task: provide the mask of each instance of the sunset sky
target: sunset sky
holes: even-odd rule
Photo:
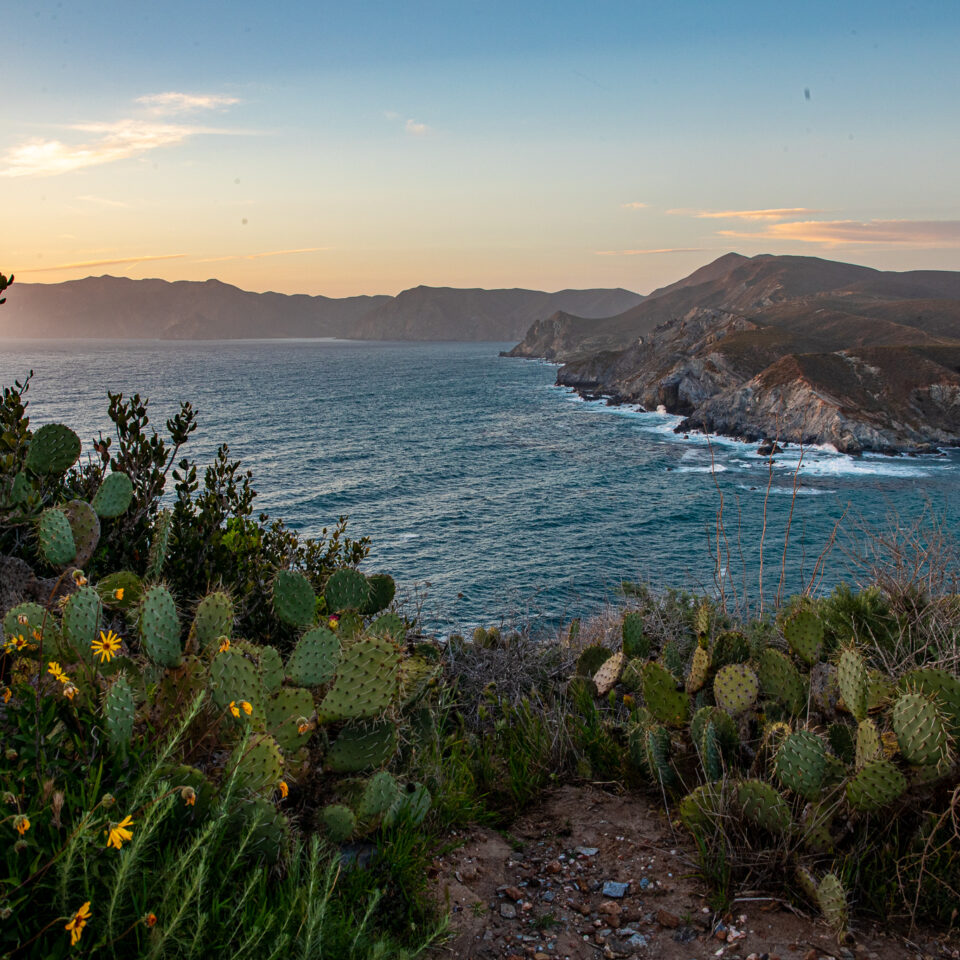
[[[960,57],[960,5],[956,1],[872,2],[523,2],[205,3],[29,2],[5,8],[0,63],[0,270],[27,282],[54,282],[98,274],[204,280],[212,276],[248,289],[328,294],[393,293],[413,285],[563,287],[620,286],[647,293],[725,252],[817,255],[891,269],[960,269]]]

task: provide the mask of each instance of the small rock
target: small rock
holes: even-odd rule
[[[622,911],[622,907],[612,900],[603,902],[598,908],[598,912],[607,916],[619,916]]]
[[[546,866],[546,871],[551,874],[556,874],[560,872],[562,868],[560,862],[557,860],[549,862]]]
[[[603,896],[610,898],[619,899],[623,898],[626,894],[629,888],[629,883],[625,882],[607,881],[603,884],[602,892]]]
[[[550,890],[546,890],[542,895],[543,900],[548,903],[553,902],[555,895],[554,891]]]
[[[634,949],[637,949],[646,947],[648,942],[647,938],[641,934],[635,932],[627,941],[627,945]]]
[[[586,857],[590,857],[594,856],[599,852],[599,848],[591,847],[577,847],[576,852],[581,855]]]
[[[506,888],[502,891],[506,896],[515,901],[519,901],[523,900],[524,896],[523,892],[519,888],[511,886]]]
[[[682,922],[680,918],[666,910],[662,909],[657,911],[656,920],[661,926],[672,929],[680,927]]]
[[[512,903],[501,903],[499,911],[500,916],[506,919],[516,919],[517,915],[517,909]]]

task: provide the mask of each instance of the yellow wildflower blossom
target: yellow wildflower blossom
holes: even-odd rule
[[[196,802],[196,794],[194,788],[188,785],[181,788],[181,795],[186,806],[195,806]]]
[[[16,636],[10,637],[7,641],[7,648],[11,653],[13,650],[22,651],[28,646],[28,642],[22,633]]]
[[[286,799],[289,793],[289,788],[287,783],[283,779],[278,784],[278,790],[281,798]]]
[[[132,832],[129,828],[133,825],[133,821],[131,816],[127,816],[123,820],[116,824],[111,824],[109,828],[104,834],[108,837],[107,846],[120,850],[123,843],[132,839]]]
[[[240,714],[240,708],[237,706],[235,701],[231,701],[228,706],[229,711],[235,718],[239,718]]]
[[[121,639],[111,630],[107,632],[100,631],[100,637],[92,642],[91,646],[94,654],[99,657],[101,663],[108,662],[119,652],[122,644]]]
[[[33,638],[38,642],[42,642],[42,633],[40,628],[35,628],[32,633]]]
[[[113,599],[118,601],[122,601],[124,596],[124,588],[120,587],[113,591]]]
[[[22,836],[30,829],[31,824],[27,816],[20,814],[15,817],[14,822],[14,826],[18,833]]]
[[[53,676],[56,680],[62,683],[67,683],[68,678],[62,669],[60,664],[57,662],[48,662],[48,673]]]
[[[218,650],[219,654],[225,652],[229,650],[231,645],[231,641],[226,637],[222,637]]]
[[[63,688],[63,693],[68,699],[72,700],[77,693],[78,689],[72,682],[66,682]]]
[[[4,691],[3,696],[3,702],[8,703],[12,696],[12,692],[11,688],[7,687]]]
[[[250,702],[243,700],[245,701],[241,701],[239,705],[243,711],[248,716],[252,714],[253,710],[252,706]]]
[[[75,946],[79,941],[84,928],[91,915],[90,904],[88,900],[78,909],[70,920],[65,926],[65,930],[69,932],[71,936],[71,946]]]
[[[157,921],[157,917],[153,912],[149,912],[144,916],[143,920],[147,927],[152,927],[156,925]]]

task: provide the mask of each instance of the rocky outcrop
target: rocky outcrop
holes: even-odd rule
[[[509,354],[564,361],[556,381],[591,396],[599,395],[685,416],[678,430],[702,430],[747,439],[831,444],[843,452],[930,452],[938,446],[960,444],[960,274],[932,270],[893,274],[812,258],[727,256],[679,282],[654,293],[643,303],[618,317],[590,321],[560,313],[537,323]]]

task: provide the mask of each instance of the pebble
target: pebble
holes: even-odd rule
[[[516,919],[517,915],[517,909],[512,903],[502,903],[500,906],[500,916],[506,919]]]
[[[623,898],[626,894],[629,888],[629,882],[606,881],[603,885],[602,892],[603,896],[610,898],[617,899]]]
[[[593,847],[577,847],[576,852],[586,857],[590,857],[595,856],[599,852],[599,848]]]

